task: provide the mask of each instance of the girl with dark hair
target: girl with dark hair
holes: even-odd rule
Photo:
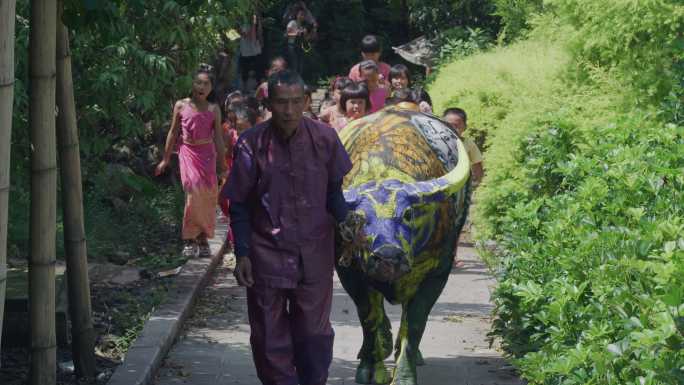
[[[421,87],[411,87],[411,79],[408,67],[402,64],[396,64],[390,69],[389,80],[391,87],[391,93],[393,97],[396,91],[403,89],[407,89],[414,88],[414,94],[420,96],[416,102],[419,106],[421,111],[427,113],[432,113],[432,102],[428,93]]]
[[[277,56],[271,60],[269,69],[266,72],[266,76],[267,78],[276,73],[282,71],[286,70],[288,67],[288,63],[282,56]],[[265,80],[256,90],[256,97],[258,101],[262,101],[268,98],[268,85]]]
[[[322,110],[319,117],[323,121],[334,127],[336,126],[336,121],[345,117],[345,112],[340,102],[342,90],[351,84],[351,80],[345,77],[337,77],[333,83],[332,88],[332,96],[334,104]]]
[[[184,242],[183,255],[187,257],[210,257],[210,251],[207,239],[214,237],[215,221],[215,208],[217,200],[217,168],[219,174],[223,173],[224,146],[221,125],[221,113],[213,95],[213,76],[208,70],[203,69],[196,72],[193,77],[191,96],[177,101],[174,105],[170,129],[167,137],[163,159],[156,168],[155,175],[161,175],[168,166],[175,145],[179,140],[178,153],[181,179],[186,198],[182,231],[182,238]]]
[[[342,91],[340,99],[340,107],[344,110],[345,116],[337,121],[334,127],[338,132],[350,122],[366,115],[369,110],[370,112],[371,104],[368,87],[363,81],[359,83],[353,83],[348,86]]]

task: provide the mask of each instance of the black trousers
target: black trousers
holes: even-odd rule
[[[303,66],[304,52],[300,45],[296,42],[288,42],[287,46],[286,57],[288,64],[288,68],[296,72],[301,75],[303,74]]]
[[[263,75],[264,75],[261,71],[261,59],[262,55],[260,53],[259,55],[249,56],[240,56],[239,61],[239,65],[241,78],[243,82],[246,82],[248,78],[248,74],[250,70],[254,70],[256,73],[256,78],[258,82]]]

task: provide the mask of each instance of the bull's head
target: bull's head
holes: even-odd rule
[[[382,282],[393,282],[412,270],[417,257],[439,252],[440,241],[446,239],[452,229],[455,203],[462,202],[465,195],[464,187],[468,179],[469,173],[468,157],[464,156],[458,162],[455,168],[442,177],[426,181],[416,182],[403,182],[397,179],[387,179],[379,182],[371,181],[345,190],[345,198],[350,209],[365,219],[366,250],[362,253],[359,262],[362,268],[370,278]],[[459,141],[459,154],[465,154],[465,150]]]

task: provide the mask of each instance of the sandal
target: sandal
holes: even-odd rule
[[[182,256],[186,258],[193,258],[196,256],[197,252],[197,247],[196,243],[192,240],[188,240],[184,241],[184,246],[182,252]]]

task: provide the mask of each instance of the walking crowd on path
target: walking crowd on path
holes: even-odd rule
[[[333,331],[330,322],[334,260],[335,228],[347,229],[352,226],[342,191],[343,178],[353,167],[337,133],[351,122],[391,104],[414,103],[421,112],[433,113],[431,100],[426,91],[412,82],[409,70],[404,64],[389,65],[381,60],[382,46],[377,36],[367,34],[360,43],[362,61],[352,67],[347,75],[334,77],[328,93],[332,96],[323,102],[319,112],[312,109],[312,90],[299,76],[304,70],[303,47],[311,42],[318,29],[317,21],[302,2],[297,2],[287,12],[285,33],[287,42],[285,55],[272,58],[265,74],[268,79],[258,84],[257,76],[263,41],[259,16],[255,16],[240,28],[241,37],[239,54],[241,90],[216,90],[212,72],[203,68],[194,74],[190,96],[175,103],[163,157],[155,170],[158,176],[168,168],[173,152],[178,154],[182,185],[186,196],[182,230],[185,257],[209,257],[208,239],[214,236],[217,206],[231,225],[227,242],[233,247],[237,261],[234,273],[240,285],[247,288],[252,351],[259,379],[266,385],[325,385],[332,359]],[[456,107],[445,110],[443,117],[465,142],[476,184],[482,177],[482,156],[472,140],[462,136],[468,124],[466,112]]]

